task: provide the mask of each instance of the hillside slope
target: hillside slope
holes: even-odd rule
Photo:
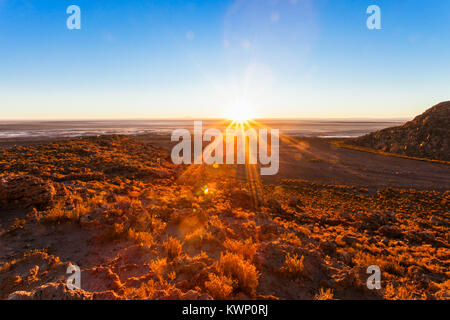
[[[140,142],[137,138],[116,136],[83,139],[3,150],[0,154],[0,299],[380,299],[449,299],[450,285],[448,266],[450,254],[449,211],[450,192],[388,188],[375,190],[343,185],[328,185],[299,180],[283,180],[277,185],[266,185],[259,182],[237,180],[227,166],[175,166],[168,161],[168,155],[158,148]],[[377,264],[382,271],[382,289],[373,291],[367,288],[367,267]],[[81,289],[69,290],[66,285],[68,267],[77,264],[81,272]]]
[[[382,151],[407,155],[408,156],[450,161],[450,100],[436,105],[417,117],[401,126],[380,130],[355,139],[351,143],[359,146],[371,148]]]

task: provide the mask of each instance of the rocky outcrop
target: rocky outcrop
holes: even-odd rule
[[[39,209],[44,209],[51,204],[57,192],[53,183],[31,175],[21,175],[19,176],[7,177],[0,180],[0,206],[12,205],[15,207],[28,207],[33,206]]]
[[[407,156],[425,158],[439,160],[450,161],[450,101],[446,101],[434,106],[412,120],[399,127],[389,128],[371,133],[355,139],[350,143],[360,146],[374,149],[386,152],[402,154]]]

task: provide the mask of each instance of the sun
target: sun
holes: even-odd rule
[[[246,122],[251,119],[254,118],[254,113],[253,115],[252,108],[246,103],[238,103],[231,105],[228,109],[226,113],[226,118],[235,122],[240,123]]]

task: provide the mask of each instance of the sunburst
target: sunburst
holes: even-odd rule
[[[241,102],[242,103],[236,103],[232,105],[227,109],[226,114],[226,118],[233,121],[234,123],[239,124],[248,123],[246,122],[250,120],[255,117],[254,116],[253,110],[249,104]]]

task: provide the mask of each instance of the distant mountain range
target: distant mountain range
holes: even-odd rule
[[[450,161],[450,101],[437,104],[412,120],[401,126],[389,128],[377,131],[352,140],[351,143],[360,146],[374,149],[386,152],[401,154],[413,157],[418,157],[439,160]]]

